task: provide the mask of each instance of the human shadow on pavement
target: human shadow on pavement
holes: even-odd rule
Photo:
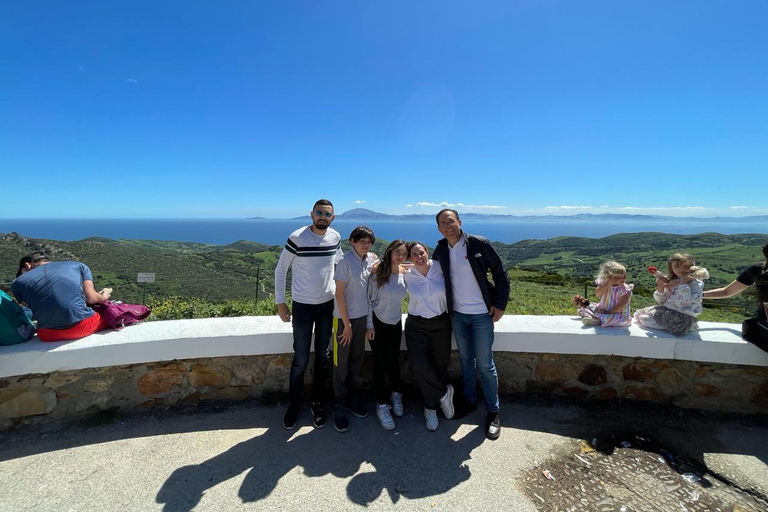
[[[437,432],[427,432],[419,409],[408,407],[404,418],[397,418],[398,430],[389,432],[382,430],[374,415],[364,419],[353,419],[350,430],[344,434],[333,431],[332,416],[324,429],[304,428],[287,432],[278,421],[271,422],[266,432],[235,445],[226,451],[199,464],[177,468],[165,482],[157,494],[156,501],[163,504],[166,511],[190,511],[197,505],[207,490],[247,471],[238,494],[243,502],[254,502],[265,499],[273,492],[281,478],[300,467],[306,477],[333,476],[344,479],[352,477],[347,487],[347,498],[355,504],[368,505],[386,491],[394,503],[404,496],[411,499],[442,494],[470,478],[470,471],[465,462],[470,459],[472,450],[485,440],[483,430],[473,429],[457,440],[453,440],[462,422],[441,420]],[[373,470],[359,473],[363,464],[372,466]]]

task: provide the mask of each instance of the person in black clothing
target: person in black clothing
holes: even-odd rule
[[[713,299],[728,298],[739,294],[754,284],[759,305],[756,316],[743,322],[742,327],[742,335],[744,339],[754,344],[768,353],[768,242],[761,248],[765,259],[763,262],[754,264],[743,270],[735,280],[725,287],[703,292],[703,299]]]

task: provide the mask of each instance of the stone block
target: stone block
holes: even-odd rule
[[[138,379],[137,383],[137,387],[140,393],[145,396],[153,396],[169,392],[181,384],[184,376],[176,364],[167,364],[149,371]]]
[[[646,382],[654,379],[653,371],[649,364],[642,362],[635,361],[623,367],[623,377],[625,381],[631,381]]]
[[[84,380],[81,384],[81,390],[86,392],[99,393],[109,390],[113,384],[115,379],[114,376],[107,375],[105,376],[98,376]]]
[[[266,377],[264,371],[258,366],[255,364],[240,363],[242,364],[237,364],[233,367],[232,372],[236,384],[243,385],[251,385],[263,383]]]
[[[209,365],[197,364],[192,366],[189,372],[188,377],[190,385],[196,388],[209,387],[216,388],[230,385],[231,375],[230,370],[220,365]]]
[[[271,360],[268,365],[264,385],[267,390],[275,392],[288,392],[289,383],[291,360],[288,356],[278,356]]]
[[[585,389],[581,388],[577,386],[567,386],[562,388],[560,392],[565,395],[577,397],[585,397],[589,395],[589,391]]]
[[[41,387],[33,387],[3,402],[0,406],[0,419],[9,419],[50,413],[57,405],[56,393],[49,388]]]
[[[720,388],[712,384],[708,383],[696,383],[694,386],[694,394],[697,396],[711,397],[720,396],[721,392]]]
[[[0,389],[0,405],[5,403],[29,391],[30,386],[20,386],[20,387]]]
[[[656,381],[662,393],[669,396],[680,394],[680,387],[682,380],[682,378],[678,372],[673,369],[668,367],[668,368],[661,370],[656,377]]]
[[[599,385],[607,382],[607,372],[602,366],[591,364],[584,367],[578,376],[578,381],[584,384],[591,386]]]
[[[509,358],[502,356],[495,359],[495,362],[498,374],[501,379],[503,377],[509,380],[513,380],[517,382],[523,382],[531,378],[533,374],[533,370],[528,366],[514,359]]]
[[[82,376],[75,374],[66,374],[54,373],[49,376],[45,381],[43,385],[50,388],[55,389],[60,388],[64,386],[70,385],[80,380]]]
[[[662,402],[665,398],[663,394],[656,388],[645,386],[626,386],[623,392],[623,396],[627,398],[647,401]]]
[[[538,366],[535,371],[535,375],[542,381],[565,381],[574,378],[576,378],[577,374],[575,367],[566,363],[564,364],[547,364]]]
[[[515,380],[509,379],[499,376],[499,392],[504,393],[516,393],[520,391],[520,388],[518,384]]]

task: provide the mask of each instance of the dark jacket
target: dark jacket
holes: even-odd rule
[[[468,261],[479,286],[488,310],[492,306],[504,311],[509,300],[510,286],[510,279],[499,256],[490,244],[489,240],[483,237],[467,234],[462,231],[462,235],[466,240]],[[438,242],[432,258],[439,262],[444,274],[448,311],[453,313],[453,301],[450,271],[450,259],[448,241],[444,238]],[[487,275],[489,269],[492,275],[493,283],[489,282]]]

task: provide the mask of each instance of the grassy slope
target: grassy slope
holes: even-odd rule
[[[570,299],[573,294],[584,294],[584,285],[588,282],[588,294],[592,293],[591,281],[600,264],[607,259],[615,259],[627,266],[630,282],[636,285],[632,305],[633,309],[652,304],[653,277],[645,268],[650,265],[665,268],[667,255],[679,251],[691,252],[699,264],[708,268],[713,277],[707,284],[708,288],[726,285],[746,266],[760,259],[760,248],[765,240],[765,235],[723,235],[712,233],[693,235],[671,235],[659,233],[617,234],[599,239],[560,237],[548,240],[529,240],[511,244],[494,244],[510,271],[512,282],[512,299],[508,311],[514,314],[574,314]],[[44,250],[57,259],[76,259],[84,262],[93,270],[95,285],[114,287],[116,299],[132,302],[141,301],[143,289],[136,281],[137,272],[156,272],[157,282],[147,287],[147,294],[160,300],[174,296],[203,299],[220,303],[226,299],[255,300],[257,268],[259,271],[259,297],[264,298],[272,294],[274,287],[274,269],[282,247],[242,241],[226,246],[193,243],[95,238],[71,242],[25,238],[12,234],[0,236],[0,282],[12,281],[19,257],[36,250]],[[703,320],[739,321],[753,309],[746,298],[728,301],[708,301]],[[372,250],[381,256],[389,242],[378,239]],[[341,245],[345,252],[351,249],[345,240]]]

